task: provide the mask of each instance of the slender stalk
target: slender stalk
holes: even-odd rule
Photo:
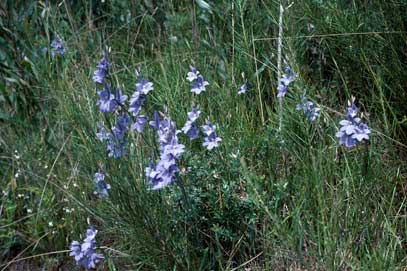
[[[283,29],[283,21],[284,9],[282,5],[280,4],[279,25],[278,45],[277,62],[277,87],[278,87],[282,72],[282,49]],[[281,133],[282,125],[282,114],[283,98],[279,96],[279,126],[278,130],[280,134]]]
[[[235,57],[235,22],[234,15],[235,17],[234,10],[234,2],[233,0],[231,6],[232,10],[231,14],[232,30],[232,64],[231,62],[232,68],[232,83],[234,86],[235,82],[235,71],[234,67]]]
[[[183,181],[179,178],[176,179],[176,184],[180,187],[184,200],[185,205],[188,206],[189,210],[191,207],[191,205],[187,194],[185,188]]]
[[[256,53],[254,41],[253,34],[252,32],[252,38],[253,56],[255,61],[256,77],[258,93],[259,101],[259,109],[262,122],[263,126],[265,122],[265,120],[263,110],[263,104],[262,100],[261,93],[260,83],[258,70]]]
[[[284,9],[282,4],[280,4],[279,17],[279,23],[278,27],[279,27],[277,55],[277,90],[279,85],[282,74],[282,50],[283,28],[283,21]],[[282,148],[283,142],[282,132],[283,118],[283,97],[278,97],[278,101],[279,105],[278,112],[279,120],[278,133],[280,144],[280,149]],[[284,151],[282,151],[282,162],[284,171],[284,175],[286,176],[288,170],[286,162],[286,156]]]

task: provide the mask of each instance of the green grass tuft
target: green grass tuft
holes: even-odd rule
[[[310,0],[296,1],[284,13],[283,54],[298,76],[284,100],[282,128],[279,133],[278,103],[276,99],[278,14],[279,1],[129,1],[108,1],[64,1],[58,4],[6,1],[0,4],[1,24],[0,51],[0,156],[0,268],[16,268],[24,264],[52,269],[78,270],[66,251],[72,240],[80,240],[89,223],[98,228],[97,242],[106,258],[98,270],[403,270],[406,265],[406,106],[406,19],[407,3],[403,1],[326,1]],[[129,154],[121,160],[107,159],[105,148],[95,137],[98,121],[112,122],[98,111],[96,89],[92,74],[104,50],[110,48],[112,82],[121,86],[127,96],[134,92],[135,68],[141,67],[143,75],[154,82],[154,89],[147,99],[145,110],[151,118],[153,110],[163,111],[165,106],[180,130],[192,105],[199,104],[204,116],[217,125],[217,132],[223,140],[219,148],[210,152],[180,134],[179,138],[187,149],[179,163],[185,195],[179,186],[173,185],[160,191],[150,191],[143,172],[153,152],[138,134],[131,135]],[[339,146],[335,135],[349,100],[354,97],[372,131],[370,142],[350,150]],[[210,83],[207,91],[199,96],[192,94],[185,78],[191,64],[195,65]],[[295,108],[305,90],[312,102],[321,106],[321,117],[312,124]],[[112,187],[108,197],[102,201],[93,194],[93,175],[102,164],[107,174],[107,181]],[[52,58],[50,54],[41,52],[58,33],[63,38],[66,49],[64,56]],[[249,81],[249,91],[244,95],[236,95],[243,81],[242,72]],[[151,128],[145,136],[151,139]]]

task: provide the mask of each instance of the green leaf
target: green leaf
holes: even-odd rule
[[[208,12],[212,13],[211,7],[206,1],[202,0],[196,0],[196,2],[200,8],[201,8],[208,11]]]

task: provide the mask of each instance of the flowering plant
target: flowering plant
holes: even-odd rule
[[[342,126],[336,134],[336,137],[339,138],[339,144],[344,145],[348,148],[351,148],[359,144],[363,141],[369,139],[369,135],[371,132],[369,128],[366,124],[361,121],[361,118],[357,117],[358,109],[353,102],[349,104],[347,111],[346,118],[338,123]]]

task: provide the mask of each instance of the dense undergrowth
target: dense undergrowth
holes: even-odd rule
[[[280,113],[276,96],[279,1],[206,1],[157,1],[105,1],[49,2],[7,1],[0,3],[0,75],[0,183],[2,188],[0,211],[0,268],[15,268],[23,262],[49,270],[78,268],[68,252],[71,241],[83,239],[83,234],[91,224],[98,230],[97,243],[105,258],[98,266],[100,270],[402,270],[406,265],[406,106],[407,100],[406,1],[336,1],[302,0],[292,4],[285,2],[283,56],[297,75],[289,89]],[[220,146],[212,151],[205,150],[199,140],[190,142],[186,135],[178,135],[186,150],[179,162],[181,186],[174,184],[158,191],[151,191],[144,172],[153,151],[145,146],[144,137],[136,133],[130,135],[127,155],[120,159],[107,158],[105,146],[96,137],[99,122],[109,123],[115,120],[99,112],[97,88],[91,78],[103,52],[109,52],[111,83],[121,87],[124,94],[132,96],[137,80],[134,71],[140,67],[144,76],[155,84],[143,108],[150,121],[154,111],[166,112],[180,129],[193,105],[199,105],[202,115],[216,124],[216,132],[222,139]],[[351,149],[340,146],[335,136],[352,95],[372,131],[369,141]],[[210,84],[200,96],[190,93],[190,83],[185,79],[191,65],[197,66]],[[322,109],[320,117],[312,122],[295,108],[304,94]],[[106,174],[106,180],[111,186],[108,197],[101,199],[94,194],[94,175],[101,167]],[[53,55],[50,42],[61,36],[65,50],[62,55]],[[248,81],[248,92],[241,95],[236,94],[244,81],[242,73]],[[145,137],[154,138],[154,131],[148,127]]]

